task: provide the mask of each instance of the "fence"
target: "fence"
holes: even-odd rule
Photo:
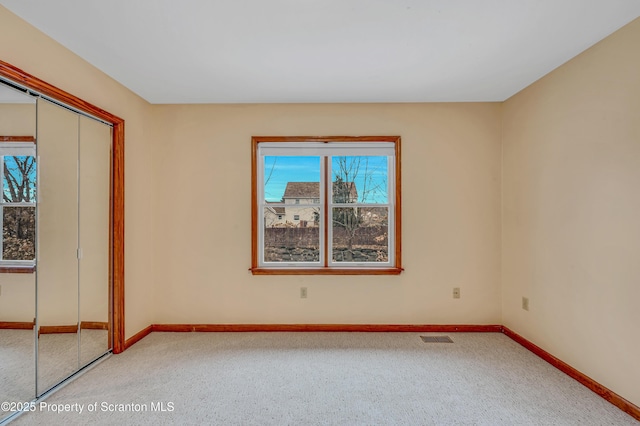
[[[265,243],[265,247],[273,247],[288,248],[292,247],[303,248],[311,248],[319,246],[319,228],[315,227],[308,227],[306,228],[266,228],[264,236]],[[352,247],[377,248],[386,248],[387,244],[387,227],[361,227],[355,230],[353,237],[351,241]],[[337,227],[333,229],[333,245],[335,248],[348,246],[349,238],[349,233],[346,229]]]

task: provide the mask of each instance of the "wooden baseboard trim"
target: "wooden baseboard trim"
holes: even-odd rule
[[[88,321],[82,321],[80,324],[80,328],[82,329],[99,330],[108,330],[109,328],[109,324],[108,322]]]
[[[443,332],[447,333],[454,332],[502,332],[501,325],[419,325],[399,324],[395,325],[381,324],[152,324],[152,331],[156,332]]]
[[[72,333],[77,333],[78,329],[77,323],[72,325],[67,325],[45,326],[40,326],[38,331],[39,335],[46,334]]]
[[[128,349],[130,347],[148,335],[152,332],[152,325],[150,325],[137,333],[128,339],[125,340],[124,346],[124,350]]]
[[[502,325],[416,325],[356,324],[152,324],[125,341],[125,350],[127,349],[152,332],[425,332],[439,332],[443,333],[456,332],[502,332]]]
[[[66,325],[44,326],[39,326],[39,334],[75,333],[78,331],[78,326],[74,324],[75,325]],[[83,321],[79,324],[81,329],[104,330],[109,330],[109,322]]]
[[[15,267],[7,266],[4,266],[0,267],[0,273],[11,273],[15,274],[20,273],[34,273],[35,271],[35,267],[33,266],[26,267],[14,266]]]
[[[4,321],[0,322],[0,329],[15,329],[26,330],[33,329],[34,327],[34,323],[32,322],[13,322]]]
[[[152,324],[125,341],[125,350],[152,332],[426,332],[439,332],[443,333],[460,332],[501,332],[553,366],[576,380],[607,401],[640,421],[640,408],[539,347],[506,327],[501,325],[416,325],[354,324]]]
[[[556,368],[563,372],[589,389],[607,401],[638,420],[640,420],[640,408],[584,374],[549,353],[508,328],[503,326],[502,331],[505,335],[521,345]]]

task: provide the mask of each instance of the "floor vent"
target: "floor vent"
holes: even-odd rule
[[[453,340],[448,336],[420,336],[423,342],[428,343],[453,343]]]

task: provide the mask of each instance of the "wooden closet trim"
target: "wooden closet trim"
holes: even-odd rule
[[[124,124],[124,120],[102,109],[40,79],[10,64],[0,60],[0,75],[27,88],[84,112],[113,125],[112,140],[111,176],[112,218],[111,224],[112,256],[110,262],[110,269],[112,276],[112,300],[111,307],[113,335],[113,353],[120,353],[125,349],[124,310]]]

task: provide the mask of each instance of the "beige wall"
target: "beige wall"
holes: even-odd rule
[[[500,323],[500,104],[309,105],[182,105],[154,106],[156,138],[159,142],[153,150],[154,237],[155,268],[153,276],[157,323],[464,323],[485,324]],[[406,270],[401,276],[253,276],[249,273],[251,248],[250,217],[251,135],[402,135],[403,261]],[[461,287],[462,299],[452,299],[452,287]],[[299,286],[308,286],[308,299],[299,298]]]
[[[633,306],[639,295],[637,255],[640,250],[639,194],[640,154],[640,86],[638,81],[640,21],[634,22],[502,104],[218,105],[151,106],[0,6],[0,58],[126,119],[126,337],[154,323],[502,323],[640,406],[637,327],[640,311]],[[255,135],[373,135],[402,135],[403,221],[403,256],[406,272],[396,277],[252,276],[248,271],[250,260],[250,136]],[[463,289],[460,301],[450,298],[453,286]],[[522,295],[530,298],[530,312],[520,309]],[[309,299],[299,299],[299,286],[309,287]]]
[[[79,203],[78,207],[79,229],[79,242],[82,249],[82,255],[78,266],[79,286],[79,321],[98,322],[109,322],[109,276],[110,237],[109,233],[110,205],[110,167],[112,132],[109,126],[85,117],[79,117],[79,157]]]
[[[505,102],[503,120],[503,321],[505,325],[634,403],[640,406],[640,311],[636,302],[640,299],[640,219],[640,50],[640,20],[636,20],[616,33]],[[522,296],[530,297],[529,312],[520,309]]]
[[[9,321],[26,322],[33,321],[35,314],[35,274],[0,273],[0,321]],[[36,120],[36,105],[34,99],[34,103],[26,104],[0,104],[0,136],[35,136]]]
[[[36,104],[34,98],[33,103],[24,103],[20,104],[14,103],[0,103],[0,136],[36,136]]]
[[[148,275],[153,268],[151,247],[153,247],[151,199],[151,193],[148,179],[151,174],[150,152],[153,141],[147,134],[151,128],[150,105],[127,89],[4,8],[0,5],[0,59],[42,79],[126,120],[125,129],[125,173],[126,177],[125,192],[125,256],[126,268],[125,275],[126,285],[125,294],[126,336],[129,337],[151,323],[153,307],[149,295],[154,290]]]
[[[35,293],[35,274],[19,273],[0,273],[0,321],[19,322],[30,322],[34,320],[36,314]]]
[[[37,149],[39,165],[38,186],[39,192],[37,214],[37,304],[38,324],[42,326],[78,324],[78,263],[76,250],[78,246],[78,175],[77,171],[78,151],[78,114],[52,103],[45,101],[38,101],[38,132]]]

